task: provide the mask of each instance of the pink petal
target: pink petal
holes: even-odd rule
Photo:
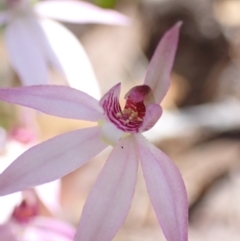
[[[154,209],[158,220],[165,236],[168,241],[187,241],[188,217],[188,206],[186,190],[180,172],[170,159],[161,151],[150,143],[142,136],[138,134],[137,142],[138,146],[139,158],[140,158],[148,192]]]
[[[144,117],[142,126],[141,126],[139,131],[141,132],[146,131],[152,128],[157,122],[161,116],[162,114],[162,110],[161,106],[158,105],[160,104],[151,104],[147,106],[146,112]]]
[[[0,233],[1,241],[19,241],[19,240],[16,236],[13,231],[13,227],[9,224],[3,224],[5,225],[0,225]]]
[[[101,98],[100,97],[100,91],[98,82],[96,78],[91,64],[85,51],[80,43],[76,37],[67,29],[63,26],[54,21],[44,19],[40,21],[41,26],[45,33],[48,43],[51,47],[51,51],[48,51],[49,53],[53,52],[55,57],[57,58],[58,62],[53,58],[49,55],[51,63],[55,69],[59,71],[64,76],[71,87],[81,90],[89,94],[97,99]],[[44,2],[39,2],[43,4]]]
[[[152,88],[156,103],[160,103],[162,101],[168,90],[170,85],[170,75],[174,60],[178,42],[179,32],[182,22],[178,22],[178,23],[174,25],[171,29],[167,31],[161,40],[157,47],[149,65],[144,83]]]
[[[66,223],[60,221],[55,219],[39,217],[34,218],[36,219],[30,221],[27,226],[20,226],[15,228],[15,235],[19,237],[19,228],[21,231],[21,240],[32,241],[73,241],[75,232],[74,228]]]
[[[112,10],[105,10],[86,2],[81,1],[67,0],[50,0],[46,1],[38,2],[35,7],[35,11],[39,14],[43,16],[53,18],[57,20],[75,23],[98,23],[114,25],[115,24],[120,25],[124,25],[128,24],[128,18],[122,14],[116,11]]]
[[[91,128],[83,129],[60,135],[44,142],[29,149],[15,160],[0,176],[0,195],[4,195],[35,186],[55,180],[75,170],[104,149],[107,145],[100,140],[100,127],[93,127]]]
[[[138,162],[136,148],[133,141],[133,137],[131,136],[119,141],[119,142],[113,150],[90,193],[83,210],[82,215],[75,239],[75,240],[94,241],[110,241],[115,235],[125,219],[129,211],[134,192],[136,182]]]
[[[65,237],[72,241],[74,241],[73,240],[75,233],[75,229],[71,226],[70,225],[59,220],[54,219],[50,218],[38,217],[32,221],[31,225],[38,229],[38,230],[42,230],[46,232],[47,233],[49,232],[58,234],[60,236]]]
[[[31,86],[15,88],[0,88],[0,99],[7,102],[21,105],[39,110],[45,113],[65,118],[79,119],[93,121],[97,121],[102,118],[102,112],[101,108],[96,100],[87,94],[83,92],[73,89],[69,87],[61,86],[53,86],[47,85],[45,86]]]
[[[48,73],[47,60],[44,54],[37,41],[37,36],[36,34],[39,30],[39,25],[36,29],[37,23],[33,24],[36,20],[33,18],[20,18],[10,23],[7,27],[4,36],[10,60],[13,67],[19,76],[22,81],[24,85],[43,84],[48,83],[49,79]]]

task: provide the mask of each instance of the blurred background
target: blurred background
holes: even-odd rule
[[[97,78],[101,95],[118,82],[122,82],[122,96],[134,85],[143,83],[147,66],[156,47],[164,32],[179,20],[183,21],[177,54],[171,77],[171,88],[163,102],[164,114],[160,121],[152,132],[147,133],[147,137],[173,160],[179,168],[183,176],[187,188],[189,203],[189,241],[240,240],[240,53],[240,0],[94,0],[89,2],[104,8],[108,8],[116,10],[127,16],[130,20],[129,24],[123,26],[96,24],[61,23],[75,34],[85,49]],[[112,148],[109,148],[82,167],[70,174],[61,179],[60,205],[62,210],[57,217],[76,226],[88,193]],[[146,241],[165,240],[162,234],[149,200],[141,170],[140,170],[135,194],[130,213],[121,229],[113,241]],[[5,161],[6,157],[12,158],[11,153],[16,152],[15,148],[27,149],[31,144],[33,132],[20,129],[22,121],[19,115],[19,108],[8,104],[0,103],[0,162]],[[37,138],[33,138],[35,143],[68,131],[93,125],[86,122],[68,120],[37,113],[34,116]],[[2,35],[0,35],[0,86],[20,86],[20,81],[18,76],[11,66]],[[63,83],[62,79],[52,71],[51,78],[52,83]],[[50,216],[51,214],[43,207],[40,215]],[[87,84],[88,79],[80,79],[82,85]]]

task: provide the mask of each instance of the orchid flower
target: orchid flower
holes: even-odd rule
[[[68,224],[53,218],[48,218],[39,216],[39,211],[38,204],[37,200],[28,197],[23,200],[20,204],[13,209],[12,214],[9,220],[5,223],[0,226],[0,233],[1,241],[48,241],[73,241],[75,231],[73,227]]]
[[[0,89],[0,100],[30,107],[49,114],[66,118],[79,119],[98,122],[97,126],[89,128],[77,130],[57,136],[31,148],[14,161],[0,176],[0,195],[4,195],[57,179],[73,171],[85,163],[110,145],[114,147],[86,201],[75,237],[75,241],[110,241],[115,235],[127,216],[131,205],[137,177],[138,160],[140,160],[148,192],[159,223],[165,236],[168,241],[187,241],[187,224],[188,210],[186,190],[180,172],[170,159],[164,153],[147,141],[141,133],[151,128],[158,121],[163,111],[159,104],[167,93],[170,83],[170,74],[175,56],[181,22],[179,22],[166,33],[159,44],[149,65],[143,85],[134,87],[125,95],[126,103],[122,111],[119,103],[120,83],[114,86],[98,101],[87,94],[69,87],[61,86],[33,86],[8,89]]]
[[[104,10],[89,3],[73,0],[50,0],[36,3],[33,7],[30,0],[4,0],[3,4],[6,10],[0,12],[0,25],[7,25],[4,33],[4,37],[11,64],[24,85],[28,85],[49,84],[49,65],[51,66],[67,80],[70,86],[86,92],[97,98],[100,96],[99,89],[92,86],[98,86],[96,78],[89,60],[83,48],[75,36],[63,26],[56,22],[47,18],[54,18],[58,20],[74,23],[100,23],[109,24],[126,25],[128,21],[127,17],[113,10]]]
[[[47,209],[50,213],[54,215],[59,213],[61,209],[60,204],[60,193],[61,185],[60,180],[55,180],[55,181],[38,186],[34,190],[38,198]],[[12,138],[13,139],[8,138],[3,153],[0,153],[0,174],[8,166],[19,156],[33,145],[33,143],[24,144]],[[0,224],[5,223],[9,218],[14,207],[21,202],[22,198],[22,192],[17,192],[9,195],[3,196],[0,197]],[[50,193],[53,195],[48,195]]]

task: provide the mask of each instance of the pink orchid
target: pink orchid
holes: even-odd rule
[[[55,181],[44,184],[36,187],[34,190],[38,198],[44,205],[50,213],[55,214],[59,213],[61,211],[60,200],[60,195],[61,185],[60,180],[55,180]],[[32,146],[33,146],[33,143],[24,144],[8,136],[4,150],[4,152],[0,153],[0,173],[2,173],[6,168],[8,166],[18,157]],[[13,209],[16,205],[20,203],[23,198],[22,192],[16,192],[2,197],[0,197],[0,224],[5,223],[9,218],[11,214]],[[50,193],[53,195],[48,195]]]
[[[78,168],[106,148],[109,144],[114,147],[109,157],[89,195],[85,204],[75,238],[78,241],[110,241],[115,235],[127,216],[131,205],[137,177],[138,160],[140,160],[148,192],[159,223],[165,236],[168,241],[187,241],[188,213],[187,197],[185,187],[180,172],[170,159],[162,152],[146,140],[141,133],[151,128],[158,120],[162,114],[162,110],[159,104],[167,93],[170,83],[170,74],[175,56],[181,22],[177,24],[165,34],[157,48],[148,68],[145,80],[143,85],[132,88],[125,96],[126,104],[122,111],[119,102],[120,84],[115,85],[102,98],[100,102],[83,92],[65,86],[37,86],[7,89],[0,89],[0,99],[9,102],[31,107],[46,113],[66,118],[79,119],[90,121],[98,121],[98,126],[78,130],[63,134],[32,147],[13,162],[0,176],[0,195],[4,195],[60,178]]]
[[[73,241],[74,237],[75,229],[67,223],[51,218],[42,217],[38,217],[34,218],[27,224],[20,224],[15,221],[11,220],[7,223],[0,226],[0,233],[1,241],[50,241],[48,240],[55,241]]]
[[[33,196],[34,192],[31,197],[31,191],[28,191],[27,196],[30,196],[24,199],[19,205],[15,207],[9,220],[4,224],[0,225],[0,233],[1,241],[50,241],[73,241],[74,237],[75,229],[68,224],[53,218],[48,218],[39,216],[39,204]]]
[[[0,226],[0,233],[1,241],[58,241],[73,241],[74,237],[75,230],[73,227],[66,223],[56,219],[37,216],[37,217],[32,219],[27,225],[25,224],[16,223],[16,221],[11,220],[7,223]]]
[[[54,18],[58,20],[74,23],[97,23],[126,25],[128,20],[124,15],[112,10],[104,10],[89,3],[75,0],[51,0],[39,2],[32,6],[30,0],[4,0],[5,11],[0,12],[0,25],[7,25],[4,33],[4,37],[10,60],[13,67],[19,76],[24,86],[25,85],[49,84],[49,65],[59,72],[68,82],[70,86],[86,92],[98,98],[100,95],[98,88],[92,88],[97,85],[97,81],[89,60],[83,48],[75,36],[62,25],[48,18]]]

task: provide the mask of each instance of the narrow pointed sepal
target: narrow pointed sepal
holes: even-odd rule
[[[120,140],[113,150],[102,170],[97,180],[90,193],[83,210],[79,226],[78,225],[75,241],[111,241],[124,221],[129,211],[134,193],[137,175],[138,160],[136,147],[132,136]]]
[[[170,159],[161,151],[150,143],[141,135],[136,135],[139,157],[141,161],[142,168],[148,192],[159,223],[165,236],[168,241],[188,241],[188,205],[186,189],[180,173],[178,169]]]
[[[63,86],[39,85],[41,86],[30,86],[14,88],[0,88],[0,100],[11,103],[17,104],[35,109],[51,115],[67,118],[84,120],[93,121],[97,121],[103,117],[101,108],[98,104],[98,101],[89,95],[83,92],[69,87]]]
[[[165,33],[158,45],[148,67],[148,68],[144,84],[150,86],[153,91],[154,96],[156,103],[160,103],[163,99],[167,92],[170,86],[170,75],[175,57],[175,55],[177,48],[179,35],[179,31],[182,24],[182,22],[178,22],[169,30]]]
[[[29,188],[58,179],[67,174],[73,171],[85,163],[106,148],[107,146],[100,138],[100,127],[92,127],[90,128],[82,129],[66,133],[48,140],[29,149],[21,155],[0,174],[0,196],[6,195],[15,192]]]

